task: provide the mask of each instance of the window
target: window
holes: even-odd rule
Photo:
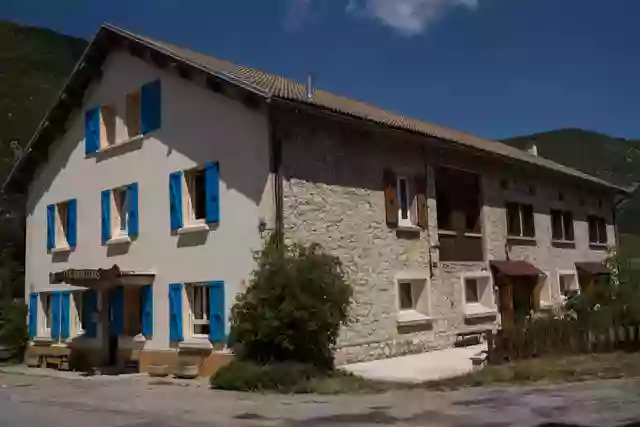
[[[74,308],[72,317],[73,321],[73,330],[75,334],[81,334],[85,329],[84,321],[85,321],[83,310],[83,291],[76,291],[72,293],[73,301]]]
[[[113,217],[114,220],[112,236],[124,235],[128,235],[128,215],[129,210],[128,205],[128,192],[126,187],[121,187],[112,191],[115,208],[115,214]]]
[[[185,217],[188,218],[189,222],[204,222],[206,218],[206,190],[205,173],[204,169],[198,168],[189,171],[185,171],[184,173],[188,196],[186,202],[186,209],[187,211]]]
[[[426,285],[426,279],[406,279],[398,280],[397,284],[398,288],[398,305],[400,311],[420,311],[418,307],[423,307],[423,311],[428,310],[428,302],[422,298],[423,291]]]
[[[589,242],[597,244],[606,244],[607,242],[606,222],[605,219],[600,217],[591,215],[592,216],[588,216]]]
[[[56,204],[56,230],[55,234],[56,242],[56,247],[63,247],[68,245],[69,218],[68,213],[68,202],[65,202]]]
[[[559,273],[559,280],[560,292],[562,296],[568,297],[572,296],[578,293],[578,287],[576,279],[576,275],[573,273]]]
[[[574,241],[574,228],[573,215],[570,211],[551,210],[552,239],[558,241]]]
[[[44,314],[43,331],[43,336],[51,336],[52,314],[51,293],[42,293],[40,294],[43,316]]]
[[[403,310],[407,310],[414,309],[415,307],[412,294],[412,287],[410,282],[400,282],[399,285],[400,309]]]
[[[404,177],[398,177],[397,181],[398,215],[398,225],[403,226],[413,226],[412,220],[413,214],[411,211],[413,198],[411,186],[408,179]]]
[[[516,203],[507,203],[506,207],[507,213],[507,235],[513,237],[526,237],[531,238],[535,237],[535,230],[533,209],[532,205]]]
[[[117,117],[115,105],[104,105],[100,107],[100,148],[103,149],[110,147],[116,143],[116,117]]]
[[[467,304],[474,303],[479,303],[480,301],[479,283],[477,278],[465,278],[465,301]]]
[[[72,199],[60,203],[48,205],[46,210],[47,232],[47,249],[52,250],[56,249],[63,250],[68,250],[76,246],[77,238],[77,228],[76,224],[77,212],[77,203],[76,199]]]
[[[126,115],[125,124],[127,131],[127,135],[130,139],[141,134],[140,122],[141,112],[141,93],[139,89],[126,95]]]
[[[480,193],[481,195],[479,176],[473,173],[451,168],[440,167],[436,171],[436,195],[438,226],[439,230],[455,231],[463,234],[468,233],[478,234],[482,233],[480,220],[481,204]]]
[[[194,337],[209,337],[210,321],[209,323],[210,303],[210,297],[209,288],[204,284],[188,284],[186,288],[189,305],[191,328],[191,332]]]

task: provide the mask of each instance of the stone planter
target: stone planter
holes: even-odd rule
[[[199,358],[191,356],[183,356],[179,357],[177,365],[176,365],[174,374],[177,378],[188,379],[192,379],[198,377],[199,373]]]
[[[149,365],[148,368],[148,375],[154,377],[164,377],[168,376],[169,372],[169,366],[167,365]]]

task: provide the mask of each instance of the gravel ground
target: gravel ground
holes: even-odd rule
[[[496,389],[470,389],[443,393],[423,390],[397,390],[377,395],[321,396],[309,395],[286,396],[269,394],[247,394],[209,390],[205,382],[190,383],[153,380],[145,376],[118,377],[62,378],[0,373],[0,426],[51,427],[97,426],[102,427],[191,427],[281,426],[285,427],[410,426],[484,426],[489,427],[566,425],[573,426],[640,426],[640,380],[603,381],[568,385],[540,387],[516,387]]]

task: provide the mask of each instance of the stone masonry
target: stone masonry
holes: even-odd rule
[[[465,324],[463,275],[468,272],[489,275],[488,260],[526,259],[548,274],[542,297],[543,301],[556,302],[560,299],[557,270],[573,270],[575,261],[599,261],[607,255],[605,248],[594,250],[589,247],[586,212],[596,212],[608,219],[608,244],[615,244],[611,198],[571,184],[563,189],[546,176],[528,176],[509,167],[500,168],[488,161],[472,158],[463,152],[433,151],[427,138],[415,139],[396,133],[359,131],[354,127],[322,119],[305,117],[301,114],[283,137],[283,188],[285,236],[289,239],[307,243],[316,242],[341,259],[355,291],[351,315],[352,323],[342,331],[337,352],[337,362],[354,362],[442,348],[452,345],[457,335],[478,327]],[[481,215],[485,262],[439,262],[434,167],[445,160],[447,164],[467,168],[481,174],[483,207]],[[428,227],[404,232],[388,227],[385,220],[385,202],[382,183],[383,169],[389,167],[409,176],[421,174],[427,178]],[[508,200],[532,202],[535,212],[536,242],[507,245],[504,202]],[[418,303],[419,311],[429,319],[420,325],[403,325],[399,320],[397,279],[423,279],[425,284]],[[549,209],[554,206],[572,208],[575,220],[575,248],[552,248]],[[496,314],[479,327],[491,328],[499,324],[496,299],[491,288],[482,303],[495,310]],[[558,200],[558,191],[565,193],[563,202]],[[501,184],[504,179],[510,183],[506,191]]]

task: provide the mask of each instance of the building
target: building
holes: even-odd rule
[[[616,243],[614,204],[629,191],[516,148],[418,121],[252,69],[235,65],[106,25],[100,29],[4,185],[4,192],[28,186],[25,290],[29,300],[30,355],[47,359],[62,355],[88,365],[135,364],[144,372],[155,366],[197,366],[201,375],[212,373],[232,356],[226,345],[229,310],[237,293],[242,291],[254,266],[252,255],[268,232],[303,242],[318,242],[342,260],[354,286],[353,324],[343,331],[336,354],[339,361],[355,361],[451,346],[458,338],[517,321],[532,309],[545,308],[604,272],[601,262]]]

